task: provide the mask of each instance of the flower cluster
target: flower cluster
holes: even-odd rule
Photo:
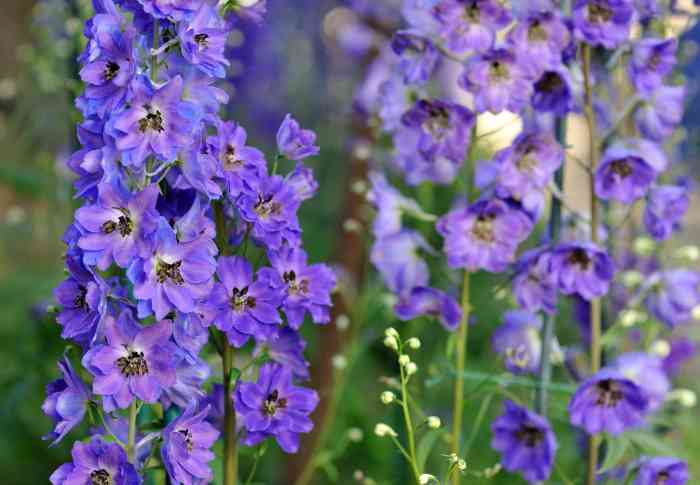
[[[297,450],[300,433],[309,432],[313,425],[308,416],[319,401],[314,391],[293,385],[294,378],[309,378],[299,328],[307,319],[321,325],[328,322],[335,276],[327,265],[309,263],[302,245],[298,207],[317,192],[318,184],[302,160],[319,153],[315,134],[288,114],[279,127],[274,166],[268,166],[266,154],[247,143],[246,130],[236,122],[222,120],[218,115],[229,96],[215,82],[225,77],[230,62],[224,51],[235,23],[261,19],[266,1],[229,1],[218,4],[205,0],[94,0],[94,16],[85,24],[86,49],[79,58],[85,90],[75,101],[84,118],[76,130],[81,147],[67,163],[76,176],[75,190],[82,203],[65,235],[67,277],[54,292],[60,306],[57,318],[63,337],[82,348],[81,370],[67,357],[59,363],[64,378],[49,384],[43,410],[56,424],[48,439],[58,442],[87,415],[102,415],[102,425],[88,443],[75,443],[73,463],[62,466],[51,478],[51,483],[110,483],[128,485],[141,483],[147,468],[159,460],[174,484],[206,483],[212,479],[213,444],[223,433],[242,433],[242,442],[249,445],[274,437],[287,453]],[[208,341],[223,356],[226,394],[210,382],[211,372],[205,357]],[[151,406],[164,419],[153,433],[143,436],[136,429],[143,408]],[[216,416],[219,409],[232,421],[239,412],[239,429],[222,430]],[[235,382],[233,365],[244,366],[246,354],[251,361],[240,378],[258,382]],[[290,169],[286,175],[277,172],[278,167]]]

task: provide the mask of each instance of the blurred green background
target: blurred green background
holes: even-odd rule
[[[57,376],[56,360],[65,350],[56,324],[43,316],[52,301],[52,288],[63,278],[61,237],[74,209],[69,176],[61,165],[75,147],[74,126],[78,118],[71,103],[78,89],[76,57],[81,47],[81,17],[87,13],[85,2],[78,0],[2,0],[0,7],[0,303],[0,485],[45,484],[51,471],[68,459],[72,440],[82,438],[84,430],[73,432],[61,445],[50,449],[40,437],[49,431],[50,422],[41,412],[45,385]],[[367,243],[367,233],[348,233],[347,218],[359,218],[361,232],[366,230],[367,207],[344,195],[356,181],[356,152],[364,134],[352,121],[353,90],[364,74],[362,65],[372,50],[356,58],[337,47],[334,28],[347,12],[333,0],[269,1],[272,13],[262,28],[242,30],[240,46],[233,49],[237,75],[226,87],[232,95],[230,115],[247,126],[255,142],[269,153],[277,125],[288,110],[318,132],[323,155],[311,162],[322,188],[318,197],[302,209],[305,242],[313,260],[343,261],[348,248]],[[324,328],[306,328],[315,382],[328,382],[329,375],[338,386],[337,411],[326,427],[322,458],[311,483],[355,484],[362,475],[383,484],[409,484],[408,469],[389,441],[375,437],[371,431],[379,420],[401,429],[399,410],[382,406],[377,396],[388,387],[386,378],[397,374],[393,357],[380,343],[384,328],[395,324],[403,336],[420,335],[424,345],[415,358],[420,370],[415,389],[428,414],[439,415],[447,424],[451,405],[451,376],[446,356],[452,350],[440,325],[423,318],[408,325],[396,323],[386,302],[386,293],[373,275],[365,276],[365,263],[347,269],[345,288],[350,304],[335,315],[342,324]],[[465,434],[472,444],[466,457],[469,468],[476,471],[495,465],[499,459],[489,446],[488,421],[501,411],[501,397],[479,387],[479,376],[503,372],[488,348],[489,337],[508,301],[497,291],[504,283],[499,277],[477,276],[474,283],[475,324],[470,338],[468,368],[476,377],[466,384]],[[560,450],[557,464],[567,478],[556,472],[550,483],[579,483],[582,467],[575,437],[566,427],[565,412],[568,392],[552,393],[552,420],[559,432]],[[697,410],[678,410],[681,425],[668,440],[689,460],[700,478],[700,434],[694,431],[700,417]],[[272,450],[258,473],[257,483],[291,484],[305,456],[279,461],[282,455]],[[446,466],[445,445],[439,432],[424,433],[422,448],[435,444],[427,470],[439,475]],[[522,479],[502,473],[489,481],[470,477],[467,483],[521,484]],[[575,324],[559,327],[561,343],[575,342],[578,336]],[[444,194],[437,194],[432,202],[434,213],[446,212],[452,200]],[[698,367],[688,369],[680,385],[697,389]],[[532,389],[517,385],[512,391],[527,398]],[[354,427],[364,436],[357,442],[346,439]],[[251,457],[243,453],[242,476],[246,476]],[[335,359],[335,370],[330,369],[334,356],[343,354],[344,360]],[[328,385],[323,385],[324,399],[329,403]],[[554,381],[564,380],[560,369]],[[474,426],[481,414],[484,425]]]

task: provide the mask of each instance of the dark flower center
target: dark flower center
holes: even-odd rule
[[[256,302],[255,298],[248,296],[248,286],[240,290],[237,288],[233,288],[232,295],[230,300],[230,304],[233,309],[238,312],[242,312],[248,309],[256,308]]]
[[[262,412],[269,416],[273,416],[278,409],[282,409],[286,408],[287,404],[287,400],[284,398],[279,398],[279,394],[277,390],[273,390],[271,394],[269,394],[263,404]]]
[[[591,263],[591,260],[588,254],[584,249],[580,248],[576,248],[570,252],[567,261],[569,264],[576,265],[580,267],[580,269],[584,271],[588,269]]]
[[[544,432],[540,429],[534,426],[527,424],[525,424],[518,430],[516,435],[518,440],[522,443],[529,448],[533,448],[543,442],[545,436]]]
[[[465,16],[467,20],[473,23],[478,23],[480,19],[480,9],[478,5],[478,1],[471,1],[465,8]]]
[[[522,172],[531,172],[538,164],[538,160],[532,155],[535,154],[536,150],[534,146],[528,142],[526,145],[519,150],[521,156],[516,163],[517,168]]]
[[[492,80],[504,80],[509,79],[510,76],[508,66],[502,62],[498,60],[493,60],[490,65],[490,76]]]
[[[598,392],[598,396],[596,402],[597,405],[604,406],[609,408],[614,407],[623,399],[624,395],[618,383],[617,383],[611,379],[604,379],[597,383],[596,386]]]
[[[535,87],[536,91],[550,93],[557,92],[563,87],[564,83],[560,75],[557,72],[549,71],[544,73],[540,79],[535,83]]]
[[[119,72],[120,68],[119,64],[112,61],[108,61],[106,65],[104,71],[104,79],[107,81],[111,81]]]
[[[191,453],[193,449],[194,444],[193,440],[193,436],[190,430],[188,429],[183,429],[181,430],[177,430],[178,433],[182,434],[185,440],[187,451]]]
[[[199,33],[194,36],[194,39],[196,43],[199,47],[204,49],[208,47],[208,41],[209,35],[204,33]]]
[[[656,70],[656,69],[661,62],[661,57],[660,53],[655,51],[651,56],[649,59],[648,64],[648,68],[651,70]]]
[[[132,219],[131,219],[129,211],[125,209],[120,209],[123,214],[115,221],[107,221],[102,225],[102,229],[105,234],[110,234],[117,230],[123,238],[129,236],[133,232],[134,228],[134,224]]]
[[[590,22],[595,23],[607,22],[611,20],[614,14],[613,10],[609,6],[607,1],[597,2],[593,2],[589,3],[588,8],[588,18]]]
[[[123,376],[127,377],[138,376],[143,376],[148,374],[149,369],[143,352],[138,352],[131,350],[127,357],[121,357],[117,359],[116,364]]]
[[[539,19],[536,19],[530,23],[528,30],[528,40],[534,42],[543,42],[548,40],[548,34],[546,30],[542,24]]]
[[[148,104],[143,107],[149,112],[145,117],[139,120],[139,128],[142,133],[144,133],[149,130],[160,132],[162,132],[165,130],[163,117],[161,112],[157,109],[153,110],[154,109]]]
[[[172,264],[164,262],[159,260],[157,264],[156,272],[157,282],[162,283],[169,279],[175,283],[175,284],[180,285],[184,283],[184,279],[181,273],[181,269],[182,261],[178,261]]]
[[[628,159],[619,159],[611,162],[610,167],[611,172],[616,175],[623,179],[627,178],[631,175],[633,171]]]
[[[114,483],[110,475],[107,471],[103,469],[98,469],[100,470],[95,470],[90,473],[90,477],[91,485],[111,485]]]
[[[668,472],[664,470],[658,473],[654,482],[654,485],[663,485],[667,483],[667,482],[670,478],[670,476]]]
[[[243,161],[237,157],[236,150],[234,146],[228,145],[223,155],[223,161],[224,168],[229,169],[240,167],[243,163]]]
[[[271,215],[280,215],[282,207],[279,202],[274,201],[274,195],[270,195],[264,196],[261,194],[259,194],[258,199],[254,207],[255,212],[262,218],[265,218]]]
[[[472,233],[475,238],[486,243],[493,243],[495,240],[493,229],[493,223],[494,217],[489,215],[481,215],[477,217],[472,229]]]
[[[307,279],[303,279],[297,280],[296,273],[292,270],[283,274],[283,278],[284,282],[288,285],[288,293],[293,295],[300,294],[307,294],[309,291],[309,282]]]
[[[443,138],[450,126],[449,112],[444,107],[438,106],[428,105],[427,110],[429,117],[423,124],[424,129],[432,135],[435,139],[439,140]]]
[[[87,289],[83,285],[79,285],[77,294],[74,299],[73,303],[75,308],[83,309],[87,309],[88,305],[86,299],[87,293]]]

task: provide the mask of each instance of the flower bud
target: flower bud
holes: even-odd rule
[[[633,326],[646,320],[648,316],[643,312],[631,309],[623,312],[621,316],[621,322],[622,326],[628,328]]]
[[[697,262],[700,258],[700,250],[697,246],[691,245],[683,246],[676,251],[677,258],[678,257],[685,260],[689,262]]]
[[[697,403],[697,395],[692,390],[686,389],[675,389],[668,394],[666,398],[667,401],[678,401],[683,407],[690,408],[694,407]]]
[[[700,305],[693,307],[691,314],[692,313],[693,320],[700,321]]]
[[[635,240],[633,246],[634,252],[641,256],[651,256],[656,246],[655,242],[651,238],[645,237],[640,237]]]
[[[360,442],[363,440],[364,436],[363,432],[361,429],[353,427],[353,428],[348,429],[347,435],[349,440],[350,441],[356,443]]]
[[[358,221],[357,220],[352,218],[347,218],[343,223],[343,228],[346,232],[350,233],[357,232],[361,232],[362,228],[362,224]]]
[[[436,477],[430,474],[421,474],[419,477],[419,484],[422,485],[426,485],[433,481],[436,483],[440,483],[439,482]]]
[[[642,283],[644,279],[644,277],[641,272],[633,270],[629,270],[622,273],[621,278],[622,284],[626,287],[630,288],[631,287],[635,287]]]
[[[392,403],[395,399],[396,397],[394,393],[390,391],[385,391],[381,393],[380,398],[381,402],[384,404],[388,404]]]
[[[348,329],[350,324],[350,319],[347,315],[343,314],[342,314],[337,317],[337,318],[335,322],[337,327],[339,331],[344,331]]]
[[[398,343],[397,339],[392,336],[386,336],[383,342],[385,346],[389,348],[394,350],[398,350]]]
[[[427,419],[427,426],[432,429],[436,429],[440,428],[442,423],[440,418],[436,416],[429,416]]]
[[[408,355],[404,354],[403,354],[399,356],[398,361],[399,365],[400,365],[403,367],[407,366],[410,362],[410,358]]]
[[[338,370],[342,370],[346,368],[347,366],[347,359],[342,355],[339,354],[332,357],[332,364],[335,369]]]
[[[376,436],[381,437],[389,436],[394,437],[398,436],[396,432],[389,426],[383,423],[379,423],[374,427],[374,432]]]
[[[400,336],[398,332],[395,328],[391,327],[388,327],[385,331],[385,336],[392,337],[398,339],[399,339]]]
[[[408,338],[407,344],[411,349],[416,350],[420,348],[421,346],[421,341],[417,338],[413,337],[409,339]]]
[[[666,358],[670,354],[671,348],[670,344],[665,340],[656,340],[651,346],[651,352],[661,358]]]
[[[459,459],[457,463],[457,468],[461,471],[462,471],[466,470],[467,466],[466,461],[463,459]]]
[[[418,369],[417,365],[413,362],[408,362],[410,363],[406,364],[405,369],[407,376],[410,376],[414,374],[418,371]]]

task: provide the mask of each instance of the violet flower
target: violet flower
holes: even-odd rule
[[[686,323],[692,319],[692,310],[700,304],[700,274],[695,271],[687,269],[668,269],[656,274],[649,278],[645,285],[652,286],[647,293],[644,302],[649,311],[659,320],[672,328],[679,325]]]
[[[508,32],[507,41],[522,69],[531,77],[539,77],[546,69],[559,66],[562,62],[562,53],[565,47],[570,41],[571,35],[567,26],[556,12],[534,12],[519,22]]]
[[[309,365],[304,356],[304,351],[306,347],[306,343],[298,332],[290,327],[283,327],[274,338],[266,342],[259,342],[254,351],[254,355],[258,356],[264,354],[270,357],[271,359],[284,367],[289,368],[295,376],[301,379],[309,379]]]
[[[496,0],[440,0],[433,8],[432,12],[439,25],[439,34],[445,39],[447,48],[455,52],[464,52],[470,50],[481,52],[488,51],[494,44],[496,32],[509,24],[511,20],[510,13]]]
[[[503,317],[503,322],[492,334],[491,343],[493,350],[504,359],[507,370],[515,375],[538,372],[540,365],[542,344],[540,336],[542,321],[538,315],[522,310],[513,310],[505,313]]]
[[[678,45],[677,39],[673,38],[668,39],[648,38],[643,38],[634,45],[629,65],[629,74],[632,81],[637,90],[643,93],[649,93],[654,91],[662,86],[664,78],[670,74],[676,64],[676,53]]]
[[[647,231],[652,237],[658,241],[666,240],[671,236],[674,231],[678,230],[682,220],[688,210],[690,203],[687,187],[683,186],[664,185],[651,188],[649,192],[643,218],[644,225]]]
[[[287,114],[279,128],[277,135],[277,141],[278,153],[290,160],[298,161],[308,157],[318,155],[320,151],[319,147],[315,145],[316,139],[316,135],[312,130],[302,129],[299,123],[293,118],[291,114]]]
[[[634,485],[683,485],[687,483],[689,479],[689,472],[687,462],[671,457],[645,457],[640,461],[636,479],[635,478]]]
[[[219,121],[216,126],[217,134],[208,138],[207,142],[211,147],[211,151],[218,161],[227,184],[227,191],[235,198],[245,187],[250,188],[256,180],[263,176],[266,171],[266,162],[263,153],[255,147],[246,146],[247,134],[245,129],[236,123]]]
[[[663,363],[661,358],[641,352],[629,352],[621,355],[616,359],[613,368],[640,387],[647,397],[650,411],[656,411],[662,404],[667,394],[671,388],[671,384],[663,368]]]
[[[406,229],[376,240],[371,250],[370,260],[381,275],[386,286],[394,293],[402,293],[410,290],[415,287],[427,287],[429,282],[429,272],[427,264],[420,254],[421,251],[432,252],[432,249],[418,232]]]
[[[531,100],[532,106],[535,111],[554,114],[563,116],[577,109],[575,84],[568,69],[562,65],[547,68],[534,82],[533,87],[533,94]]]
[[[613,199],[625,204],[629,204],[644,196],[651,185],[657,177],[658,172],[645,155],[639,151],[620,145],[616,145],[606,150],[595,174],[595,192],[598,197],[604,200]]]
[[[551,264],[552,256],[548,248],[541,248],[528,251],[522,255],[516,264],[515,269],[516,273],[512,285],[513,293],[519,305],[530,312],[543,311],[551,315],[555,313],[557,304],[557,276],[552,270]]]
[[[438,289],[427,287],[415,287],[401,295],[394,309],[396,316],[403,321],[409,321],[421,316],[429,316],[437,318],[444,328],[450,331],[456,330],[460,323],[462,318],[462,310],[460,306],[453,297]]]
[[[69,358],[65,357],[57,362],[63,377],[53,381],[47,385],[46,390],[47,397],[42,405],[42,411],[54,422],[54,430],[42,438],[45,440],[52,440],[50,447],[58,444],[68,433],[72,429],[81,422],[85,414],[90,396],[90,392],[72,366]]]
[[[73,447],[72,452],[73,463],[64,464],[49,477],[49,481],[54,485],[93,484],[134,485],[141,485],[142,481],[133,465],[128,462],[125,451],[119,444],[106,442],[99,436],[93,436],[89,442],[76,442]]]
[[[178,37],[180,41],[182,56],[207,75],[221,78],[225,78],[225,68],[230,64],[224,53],[229,32],[223,20],[219,16],[214,7],[206,2],[202,2],[193,19],[188,22],[179,23]]]
[[[660,143],[669,138],[682,120],[684,111],[684,104],[686,91],[684,86],[662,86],[650,93],[642,96],[643,102],[636,112],[634,117],[637,128],[644,138]]]
[[[576,0],[573,7],[574,32],[577,39],[595,46],[599,45],[609,49],[617,47],[629,38],[634,12],[634,8],[630,0]]]
[[[587,300],[595,299],[607,293],[615,272],[614,262],[605,251],[590,243],[575,242],[562,244],[553,251],[551,264],[553,273],[557,275],[558,287],[561,292],[568,295],[576,294]]]
[[[408,30],[403,30],[395,33],[391,45],[393,51],[401,58],[399,67],[403,75],[404,82],[409,85],[416,85],[421,86],[426,84],[430,80],[438,65],[440,58],[440,53],[433,44],[430,39],[414,31]]]

